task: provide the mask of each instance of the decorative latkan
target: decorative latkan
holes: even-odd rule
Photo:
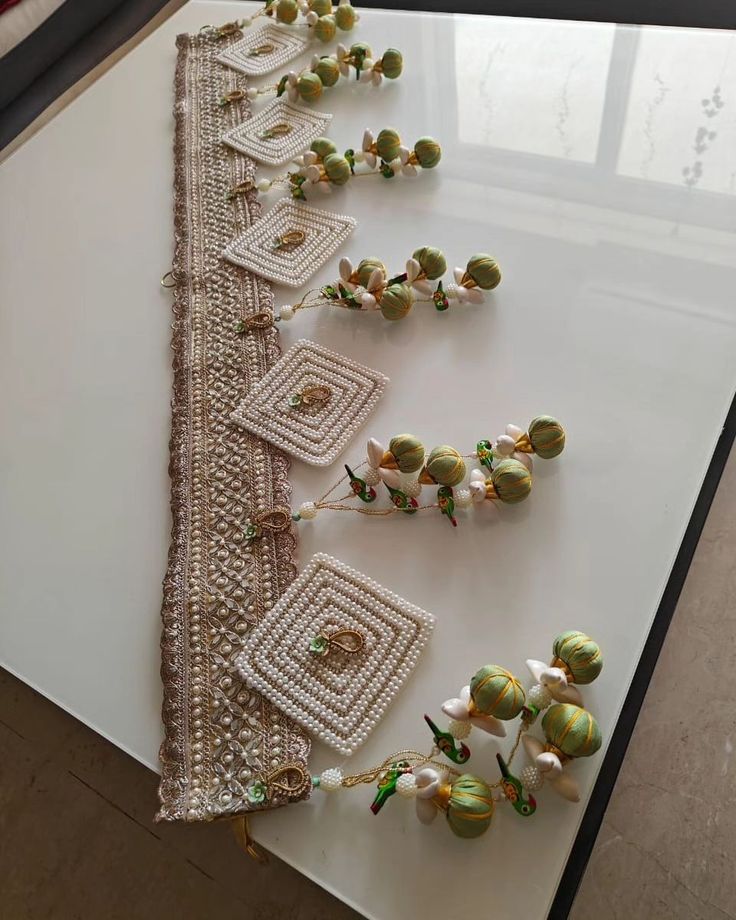
[[[251,391],[232,415],[234,422],[308,464],[322,467],[331,464],[344,449],[353,435],[364,423],[381,397],[389,380],[384,375],[313,342],[300,339]]]
[[[301,287],[344,242],[356,226],[356,221],[352,218],[312,207],[286,199],[281,199],[259,221],[250,226],[246,232],[232,240],[224,249],[223,254],[226,259],[267,279],[293,287]]]
[[[245,90],[245,79],[215,60],[231,38],[205,34],[179,36],[176,80],[174,308],[173,337],[174,384],[170,454],[173,525],[168,567],[164,582],[162,656],[164,742],[161,748],[160,820],[198,821],[243,816],[254,810],[282,805],[310,795],[305,780],[310,737],[285,714],[232,676],[231,660],[297,573],[294,564],[295,539],[288,514],[285,528],[272,506],[289,506],[288,458],[255,435],[231,424],[229,417],[244,393],[253,388],[280,356],[278,337],[270,321],[255,335],[241,336],[234,327],[273,307],[269,284],[221,259],[226,242],[249,228],[261,213],[253,192],[228,201],[227,191],[253,171],[253,162],[222,152],[221,135],[248,114],[249,105],[219,107],[220,93]],[[246,539],[249,521],[262,530],[260,540]],[[268,794],[260,796],[256,780],[268,777]]]
[[[222,138],[224,143],[243,154],[268,165],[278,165],[289,161],[299,154],[324,132],[332,119],[332,115],[319,112],[289,101],[278,97],[261,112],[249,120],[241,123],[227,131]]]
[[[255,31],[247,34],[240,40],[226,48],[217,58],[220,63],[249,76],[258,76],[270,73],[284,66],[302,54],[311,44],[308,36],[270,23]]]
[[[434,617],[327,554],[317,554],[255,631],[234,665],[239,676],[307,729],[315,737],[348,756],[363,744],[415,667],[434,627]]]

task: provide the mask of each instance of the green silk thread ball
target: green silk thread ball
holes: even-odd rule
[[[315,153],[321,159],[323,159],[330,154],[337,152],[337,148],[333,141],[328,138],[321,137],[314,140],[311,145],[310,150]]]
[[[335,85],[338,81],[340,76],[339,66],[336,60],[330,57],[323,57],[317,62],[313,68],[313,72],[319,77],[324,86],[330,87]],[[334,143],[332,146],[336,150]]]
[[[383,291],[380,302],[380,307],[383,317],[390,321],[397,321],[403,319],[410,311],[414,303],[414,295],[412,289],[405,285],[397,283],[389,286]]]
[[[351,176],[350,166],[345,157],[337,153],[331,153],[324,158],[323,165],[330,182],[336,185],[343,185],[347,183]]]
[[[322,15],[317,21],[314,27],[314,33],[318,40],[325,42],[329,42],[334,38],[336,31],[336,22],[334,16],[330,15]]]
[[[594,717],[586,710],[572,704],[553,704],[543,716],[542,727],[548,741],[569,757],[585,757],[593,754],[600,748],[602,741],[600,729]]]
[[[322,94],[323,85],[318,75],[312,72],[304,72],[299,77],[297,83],[297,89],[300,96],[307,101],[316,101]]]
[[[572,630],[564,632],[556,637],[553,644],[553,653],[556,658],[564,662],[572,675],[574,682],[581,685],[588,684],[597,678],[603,668],[603,660],[601,650],[597,643],[584,633]]]
[[[289,24],[294,22],[298,15],[298,5],[296,0],[278,0],[276,7],[276,16],[279,21]]]
[[[372,50],[368,44],[361,42],[357,42],[350,45],[349,54],[356,57],[366,59],[372,59]]]
[[[409,474],[419,471],[424,463],[425,451],[423,444],[414,436],[410,434],[402,434],[392,438],[389,444],[389,451],[393,456],[400,471]]]
[[[529,439],[536,453],[544,459],[550,459],[556,457],[563,451],[565,444],[565,432],[559,421],[549,416],[539,416],[532,420],[528,429]]]
[[[356,270],[356,274],[358,282],[361,286],[366,287],[373,271],[379,269],[383,274],[385,279],[387,273],[385,265],[376,257],[368,257],[359,263]]]
[[[332,11],[332,4],[331,0],[309,0],[308,7],[309,5],[309,10],[315,13],[320,17],[330,14]]]
[[[466,266],[466,272],[481,289],[488,290],[494,289],[501,282],[501,272],[497,263],[491,256],[484,254],[476,254],[471,257]]]
[[[437,484],[452,487],[456,486],[464,479],[466,472],[465,461],[456,449],[448,445],[440,445],[431,451],[425,465],[425,469],[431,480]]]
[[[501,461],[493,470],[490,478],[497,496],[503,503],[514,504],[524,501],[530,494],[532,483],[531,474],[525,465],[511,457]]]
[[[452,783],[447,810],[447,821],[452,831],[458,836],[466,839],[478,837],[487,831],[491,823],[494,811],[494,804],[491,789],[483,780],[470,774],[463,774]]]
[[[350,31],[354,27],[356,19],[356,14],[354,8],[349,4],[339,4],[334,14],[337,26],[341,31]]]
[[[401,144],[401,140],[397,131],[392,128],[384,128],[379,133],[376,139],[376,148],[379,156],[386,162],[390,162],[398,157]]]
[[[521,685],[514,675],[498,665],[487,665],[480,669],[471,679],[470,688],[471,698],[477,711],[484,715],[490,715],[502,720],[509,720],[514,718],[518,715],[525,703],[525,693]]]
[[[425,247],[415,250],[412,257],[419,263],[428,280],[435,280],[439,278],[446,272],[447,266],[445,257],[442,251],[434,247]]]
[[[437,141],[430,137],[426,136],[421,138],[415,143],[414,152],[420,166],[424,169],[430,169],[435,167],[440,162],[442,153],[440,145]]]
[[[385,51],[380,61],[381,66],[380,70],[387,79],[396,79],[401,75],[403,68],[403,58],[399,50],[391,48]]]

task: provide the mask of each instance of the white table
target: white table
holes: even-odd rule
[[[736,80],[736,34],[475,17],[366,12],[354,38],[405,52],[405,75],[380,89],[337,87],[323,98],[340,148],[359,144],[364,127],[396,126],[408,141],[428,132],[442,140],[441,168],[411,180],[357,182],[325,203],[360,219],[346,252],[357,258],[374,253],[398,267],[418,244],[440,245],[454,264],[483,249],[498,257],[506,277],[489,305],[436,314],[429,307],[396,326],[371,317],[313,310],[283,329],[284,346],[306,335],[389,373],[393,383],[366,431],[383,439],[403,429],[465,449],[541,412],[556,414],[568,429],[568,450],[556,463],[537,462],[534,495],[524,506],[463,520],[455,531],[443,519],[370,521],[350,515],[325,516],[301,528],[303,560],[317,550],[331,552],[438,615],[438,628],[419,668],[373,736],[345,768],[370,765],[397,748],[429,744],[421,713],[434,712],[485,662],[499,662],[522,675],[526,657],[548,657],[552,637],[563,628],[582,628],[599,640],[607,655],[603,676],[584,696],[609,738],[733,395],[736,315],[736,109],[729,99],[718,109],[712,91]],[[0,170],[0,469],[0,652],[2,664],[143,762],[155,768],[160,737],[159,608],[169,529],[167,462],[170,381],[169,298],[157,285],[172,256],[172,91],[175,34],[242,14],[238,2],[191,2],[13,155]],[[476,844],[455,840],[443,826],[419,826],[409,806],[393,800],[377,818],[367,810],[374,791],[368,787],[329,800],[324,796],[255,821],[255,834],[266,846],[367,915],[382,920],[476,916],[533,920],[545,916],[584,810],[543,791],[539,811],[529,822],[502,808],[490,833]],[[335,474],[294,465],[295,503],[322,493]],[[472,768],[495,778],[495,742],[476,738]],[[573,767],[587,799],[604,752]],[[340,759],[317,743],[312,763],[315,773]],[[335,276],[336,259],[314,279],[321,284]],[[345,456],[362,457],[362,435]]]

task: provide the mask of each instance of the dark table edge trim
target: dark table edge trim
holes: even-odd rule
[[[563,872],[547,920],[565,920],[568,916],[592,851],[655,668],[671,622],[709,511],[736,436],[736,396],[729,410],[651,627],[582,820]]]

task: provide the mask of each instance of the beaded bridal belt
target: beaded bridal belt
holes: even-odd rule
[[[225,245],[259,219],[255,190],[228,201],[227,190],[254,175],[254,162],[221,144],[222,135],[248,115],[249,101],[221,108],[218,102],[223,93],[246,87],[246,78],[215,60],[231,39],[202,34],[179,36],[175,86],[175,228],[173,353],[174,379],[170,465],[173,524],[168,566],[164,582],[162,656],[164,742],[161,747],[160,820],[200,821],[237,815],[307,797],[310,787],[306,764],[311,743],[303,730],[239,679],[231,665],[254,629],[295,577],[293,531],[265,531],[259,540],[246,540],[247,519],[267,509],[291,504],[287,457],[268,443],[229,421],[232,411],[280,357],[276,328],[257,328],[243,336],[236,331],[238,321],[273,306],[269,283],[220,258]],[[259,793],[266,778],[274,792],[265,802]]]

